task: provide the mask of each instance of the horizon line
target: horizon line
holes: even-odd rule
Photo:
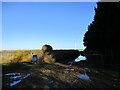
[[[0,51],[9,50],[43,50],[41,49],[3,49],[5,50],[0,50]],[[55,50],[85,50],[83,49],[52,49]]]

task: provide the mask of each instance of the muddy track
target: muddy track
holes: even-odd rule
[[[117,74],[113,76],[111,74],[108,76],[107,77],[108,73],[107,72],[101,73],[101,72],[91,68],[81,67],[71,66],[64,64],[59,63],[49,64],[43,63],[45,64],[39,65],[34,66],[36,67],[29,69],[31,70],[17,72],[20,73],[21,77],[18,74],[18,78],[16,77],[16,80],[22,80],[16,84],[12,86],[10,86],[9,82],[13,82],[11,78],[10,80],[11,77],[17,76],[17,75],[9,76],[11,75],[3,75],[3,88],[109,88],[113,87],[118,88],[120,85],[120,83],[118,83],[119,80]],[[24,79],[20,79],[22,77]],[[24,78],[25,77],[27,78]],[[114,82],[111,82],[112,81]]]

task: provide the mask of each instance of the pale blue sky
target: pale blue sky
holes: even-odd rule
[[[5,50],[12,50],[31,49],[41,49],[42,45],[47,44],[52,45],[54,49],[74,49],[74,42],[76,39],[76,44],[77,49],[84,49],[83,42],[83,37],[85,33],[87,30],[88,25],[92,22],[94,15],[94,7],[96,7],[96,2],[57,2],[59,3],[51,2],[4,2],[2,5],[2,49]]]

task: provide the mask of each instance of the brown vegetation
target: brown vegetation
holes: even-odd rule
[[[43,44],[42,49],[44,52],[48,51],[52,51],[53,50],[52,46],[48,45],[44,45]]]
[[[45,52],[43,56],[44,56],[44,60],[43,58],[44,62],[55,62],[55,61],[59,62],[63,61],[61,62],[65,61],[68,61],[76,59],[80,54],[80,52],[76,50],[52,50],[54,51]]]
[[[50,52],[46,52],[44,55],[44,62],[48,62],[47,63],[51,62],[55,62],[56,61],[54,53]]]
[[[38,62],[44,62],[42,61],[47,62],[51,62],[60,61],[64,61],[73,60],[79,56],[80,52],[77,50],[58,50],[46,51],[44,54],[43,50],[4,50],[6,51],[1,51],[0,53],[2,57],[1,63],[7,63],[22,62],[31,62],[32,60],[32,58],[33,54],[38,56]]]
[[[35,55],[36,54],[38,56],[38,60],[40,60],[42,56],[41,57],[42,53],[41,50],[4,50],[0,52],[1,56],[2,56],[2,60],[1,61],[3,62],[0,62],[1,63],[8,63],[21,62],[31,62],[32,60],[32,53],[33,51]]]
[[[50,63],[48,62],[53,62],[57,61],[57,62],[73,60],[77,58],[80,54],[82,51],[74,50],[53,50],[52,46],[48,45],[43,45],[42,48],[42,50],[4,50],[0,52],[0,53],[2,56],[2,63],[8,63],[23,62],[32,62],[33,60],[32,56],[35,55],[37,55],[38,59],[38,62],[45,62]]]

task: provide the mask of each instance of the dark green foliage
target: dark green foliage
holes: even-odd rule
[[[120,22],[120,17],[119,19],[120,13],[120,2],[112,3],[114,2],[100,2],[98,3],[97,4],[97,8],[95,8],[95,12],[94,21],[88,26],[88,30],[85,34],[84,39],[84,46],[86,46],[85,52],[86,52],[87,57],[89,57],[90,58],[91,56],[94,57],[98,56],[100,58],[96,59],[92,59],[92,62],[100,62],[102,63],[98,63],[107,67],[115,66],[119,67],[119,56],[118,58],[119,52],[119,38]],[[97,55],[93,55],[94,52]],[[95,61],[96,60],[98,61]]]

